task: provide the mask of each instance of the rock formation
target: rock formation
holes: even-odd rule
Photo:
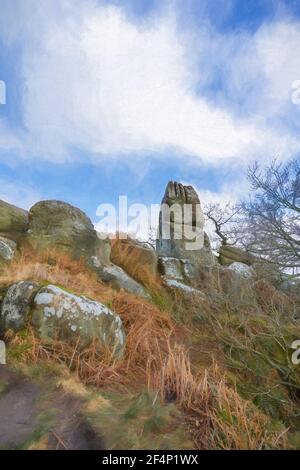
[[[33,299],[40,287],[38,283],[30,281],[19,281],[9,287],[9,288],[5,294],[0,311],[0,329],[4,331],[8,330],[19,331],[26,326],[31,310],[31,303]]]
[[[28,212],[22,209],[16,207],[12,205],[0,200],[0,235],[10,240],[19,241],[21,237],[23,237],[26,232],[28,228]]]
[[[15,242],[6,238],[0,236],[0,267],[8,263],[15,257],[17,246]]]
[[[169,287],[174,286],[178,287],[187,285],[192,286],[198,285],[199,281],[199,271],[202,266],[214,266],[216,262],[210,246],[209,238],[204,231],[204,218],[198,195],[192,186],[185,186],[176,182],[169,182],[166,189],[162,202],[159,218],[158,239],[157,238],[158,269]]]
[[[39,250],[45,250],[51,248],[58,249],[62,249],[69,252],[75,258],[83,257],[89,260],[92,256],[96,256],[99,243],[97,235],[92,223],[85,213],[69,204],[59,201],[52,200],[50,201],[43,201],[36,204],[29,210],[29,226],[27,240],[32,247]]]
[[[18,249],[25,244],[37,251],[57,250],[66,252],[72,259],[84,258],[88,266],[105,282],[109,282],[114,287],[148,298],[149,295],[140,283],[135,280],[120,267],[111,263],[111,241],[102,237],[96,232],[92,223],[86,214],[79,209],[61,201],[51,200],[38,202],[30,209],[29,213],[0,200],[0,270],[16,256]],[[141,248],[138,243],[133,242],[133,247]],[[152,254],[152,264],[156,257],[154,250]]]
[[[150,296],[144,287],[139,283],[131,277],[120,267],[111,263],[109,266],[104,266],[99,269],[99,274],[102,280],[111,284],[114,289],[118,290],[122,289],[130,293],[146,298],[150,299]]]
[[[33,326],[41,339],[46,342],[50,342],[54,340],[61,340],[81,348],[89,346],[95,338],[99,344],[111,349],[116,358],[121,357],[124,347],[125,335],[120,317],[106,306],[83,296],[75,295],[53,285],[42,286],[35,282],[29,281],[20,281],[9,287],[5,294],[0,310],[0,330],[4,332],[11,330],[17,332],[29,325]]]
[[[80,337],[80,347],[88,346],[95,338],[102,344],[114,351],[115,356],[120,357],[124,348],[125,336],[120,317],[107,307],[100,303],[89,299],[83,296],[78,296],[70,293],[56,286],[50,285],[42,288],[34,298],[31,316],[31,322],[37,329],[42,339],[51,341],[54,339],[72,342],[76,342],[77,338]]]
[[[168,182],[161,205],[156,251],[142,243],[132,239],[118,240],[103,239],[95,230],[91,221],[85,213],[67,203],[53,200],[39,202],[30,209],[29,213],[12,205],[0,201],[0,271],[17,255],[24,244],[29,244],[34,251],[62,250],[75,259],[84,258],[88,267],[94,271],[102,281],[108,283],[117,290],[123,290],[150,300],[147,280],[158,272],[163,278],[167,287],[174,289],[180,288],[188,294],[193,292],[186,287],[197,289],[200,296],[204,294],[199,290],[209,283],[220,286],[220,279],[227,279],[234,274],[244,278],[254,272],[244,268],[253,264],[253,257],[237,248],[228,246],[222,246],[218,258],[213,254],[208,237],[204,230],[204,218],[199,198],[193,187],[174,182]],[[17,292],[22,291],[26,286],[18,286]]]
[[[156,248],[159,257],[167,257],[190,260],[194,265],[211,265],[215,264],[214,256],[211,250],[209,240],[204,231],[204,218],[198,195],[192,186],[185,186],[176,182],[169,182],[162,200],[162,204],[159,219],[159,223],[158,236]]]
[[[219,250],[219,261],[221,265],[228,266],[235,262],[241,263],[245,264],[249,266],[255,262],[255,257],[249,253],[248,253],[241,249],[233,246],[223,245],[222,245]]]

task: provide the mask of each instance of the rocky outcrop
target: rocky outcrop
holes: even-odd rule
[[[103,346],[108,347],[113,350],[115,357],[121,357],[124,348],[125,336],[120,317],[103,304],[89,299],[83,296],[78,296],[70,293],[56,286],[48,285],[40,290],[34,299],[31,315],[31,322],[38,331],[41,338],[46,341],[60,340],[75,344],[79,341],[78,346],[82,348],[88,346],[94,340],[98,340]]]
[[[79,296],[68,292],[54,285],[43,287],[34,281],[19,281],[4,290],[3,298],[0,310],[0,330],[2,334],[10,330],[17,332],[28,326],[33,326],[42,340],[46,342],[51,342],[55,340],[61,340],[81,348],[88,346],[95,340],[102,346],[111,350],[116,358],[121,358],[125,342],[125,335],[120,317],[102,303],[94,301],[83,296]]]
[[[100,242],[94,229],[92,222],[81,210],[74,207],[69,204],[59,201],[52,200],[50,201],[43,201],[38,203],[31,208],[29,212],[29,227],[27,240],[32,247],[37,250],[56,249],[67,251],[75,258],[83,257],[89,262],[93,256],[97,257]]]
[[[162,204],[159,219],[159,224],[158,237],[156,247],[157,253],[159,257],[168,257],[180,259],[187,259],[196,265],[214,265],[215,261],[214,256],[211,250],[208,238],[204,231],[204,218],[198,195],[192,186],[185,186],[176,182],[169,182],[162,200]]]
[[[208,237],[204,230],[204,216],[201,207],[198,195],[192,186],[185,186],[176,182],[169,182],[166,189],[162,202],[159,218],[159,222],[158,237],[156,246],[158,257],[158,270],[167,284],[181,284],[191,287],[199,286],[200,268],[204,266],[212,267],[216,265],[215,257],[211,249],[210,242]]]
[[[233,263],[236,262],[243,263],[250,266],[251,265],[255,262],[255,257],[249,253],[239,248],[231,246],[226,245],[222,245],[219,250],[219,260],[220,264],[224,266],[228,266]]]
[[[19,241],[22,236],[26,233],[28,226],[28,212],[5,202],[0,200],[0,235],[4,236],[4,237],[14,241]]]
[[[198,271],[193,264],[189,260],[185,260],[167,257],[160,257],[158,264],[158,269],[164,281],[166,287],[174,293],[175,297],[178,293],[185,299],[205,300],[205,296],[203,292],[196,288],[192,287],[195,281],[198,277]]]
[[[33,299],[40,286],[36,282],[26,281],[21,281],[10,286],[5,295],[3,301],[0,312],[1,312],[0,319],[0,326],[2,331],[12,330],[16,332],[25,327],[28,323]]]

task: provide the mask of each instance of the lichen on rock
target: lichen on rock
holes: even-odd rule
[[[101,345],[112,349],[115,356],[120,357],[124,349],[125,335],[120,317],[115,313],[103,304],[89,299],[83,296],[79,296],[68,292],[54,285],[49,285],[40,289],[33,302],[33,308],[31,317],[31,321],[33,325],[38,331],[41,338],[46,341],[59,340],[75,343],[79,340],[79,347],[83,348],[91,344],[93,340],[97,340]]]
[[[0,320],[1,330],[6,331],[10,329],[16,332],[20,330],[27,325],[30,319],[30,314],[32,302],[35,295],[41,286],[33,281],[19,281],[9,287],[4,297],[1,308]]]

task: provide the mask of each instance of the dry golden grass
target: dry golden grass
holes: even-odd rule
[[[25,361],[36,362],[40,359],[59,362],[65,364],[71,369],[76,371],[80,379],[86,384],[92,384],[98,386],[116,386],[129,385],[133,388],[139,388],[141,384],[148,385],[150,375],[160,366],[163,356],[167,353],[168,344],[175,331],[168,314],[162,312],[152,305],[135,298],[124,293],[116,293],[113,299],[113,309],[119,314],[122,319],[126,335],[125,352],[122,360],[116,361],[112,356],[111,351],[100,346],[96,341],[83,351],[65,342],[55,341],[45,344],[36,335],[33,329],[29,328],[26,335],[7,335],[12,350],[20,352],[20,360]]]
[[[111,351],[100,349],[98,344],[92,344],[87,350],[80,351],[64,342],[53,342],[51,346],[42,344],[35,336],[31,329],[29,332],[32,351],[25,349],[25,359],[27,354],[31,354],[30,360],[45,359],[54,359],[65,363],[77,371],[79,376],[84,382],[99,385],[109,384],[147,383],[147,372],[150,367],[155,368],[160,354],[167,350],[167,340],[175,329],[169,312],[162,311],[151,303],[147,301],[124,292],[116,292],[108,286],[99,281],[96,274],[90,271],[83,260],[72,261],[66,254],[49,251],[45,253],[36,253],[27,248],[23,250],[19,259],[11,263],[1,275],[0,283],[7,284],[22,280],[32,280],[59,285],[76,293],[86,295],[96,300],[107,303],[121,317],[126,333],[126,341],[124,359],[118,363],[111,358]],[[29,340],[18,336],[15,338],[15,342]]]
[[[116,292],[100,282],[95,274],[89,271],[83,260],[72,261],[64,254],[50,253],[34,254],[29,250],[23,250],[19,259],[11,264],[0,276],[0,283],[7,284],[20,280],[28,279],[60,285],[77,293],[86,295],[103,302],[107,302],[121,318],[126,332],[126,340],[124,358],[120,361],[114,361],[109,350],[102,350],[96,342],[83,351],[62,342],[54,342],[50,345],[42,342],[30,327],[25,334],[7,335],[10,342],[8,352],[18,361],[36,363],[40,360],[64,364],[77,373],[81,382],[99,387],[139,390],[146,387],[159,395],[162,401],[174,401],[184,414],[186,423],[194,438],[196,447],[200,449],[249,449],[282,448],[287,447],[285,427],[274,430],[269,429],[270,419],[249,401],[243,399],[234,388],[229,386],[223,371],[214,363],[211,367],[201,368],[193,368],[187,349],[183,345],[182,337],[190,333],[182,327],[175,324],[169,311],[163,311],[145,300],[123,292]]]
[[[287,447],[286,434],[288,430],[283,427],[276,430],[268,428],[271,420],[249,401],[243,399],[234,388],[228,386],[224,375],[216,364],[207,369],[197,371],[197,373],[193,372],[187,351],[181,346],[176,344],[172,347],[169,343],[168,355],[164,359],[160,368],[153,377],[152,387],[160,392],[161,398],[165,400],[174,400],[186,412],[188,421],[198,449],[256,450],[272,448],[283,448]]]
[[[151,291],[158,293],[162,288],[162,283],[160,277],[152,271],[147,261],[133,243],[130,238],[124,239],[117,235],[112,241],[112,252],[111,256],[114,263],[120,266],[132,277],[142,284]]]
[[[87,268],[84,259],[72,260],[66,253],[54,251],[50,249],[44,252],[34,252],[32,249],[24,247],[19,257],[11,262],[0,274],[0,283],[5,284],[13,283],[22,280],[32,280],[43,283],[50,283],[62,286],[73,291],[78,294],[83,294],[106,302],[113,296],[113,290],[108,286],[99,281],[97,275]]]
[[[210,411],[210,415],[213,428],[210,439],[215,448],[227,450],[235,449],[240,450],[255,450],[287,448],[287,441],[286,437],[288,430],[282,426],[278,429],[274,429],[273,424],[270,423],[270,419],[249,401],[242,399],[235,389],[229,388],[224,381],[219,381],[215,388],[214,405]]]
[[[294,305],[292,299],[282,292],[277,290],[268,282],[264,280],[257,280],[253,285],[253,289],[259,304],[264,311],[276,311],[282,314],[293,313]]]

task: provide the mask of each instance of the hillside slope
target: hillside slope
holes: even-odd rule
[[[5,340],[7,365],[0,367],[0,422],[11,422],[8,429],[0,425],[0,448],[51,449],[77,448],[120,449],[292,449],[300,447],[299,410],[300,368],[292,362],[292,342],[299,339],[299,293],[294,289],[284,292],[270,283],[260,270],[233,260],[225,267],[218,264],[207,243],[197,258],[198,265],[184,258],[157,253],[136,240],[115,239],[111,245],[99,240],[83,215],[79,213],[81,224],[71,225],[65,217],[63,234],[70,242],[61,241],[60,226],[55,224],[55,210],[53,225],[37,224],[36,209],[27,216],[21,213],[22,229],[15,238],[13,216],[2,232],[2,253],[6,253],[0,268],[0,314],[1,339]],[[31,243],[33,234],[26,224],[34,225],[39,244]],[[59,204],[59,213],[69,214],[68,207]],[[14,243],[10,252],[4,249],[10,238]],[[76,220],[76,209],[72,208],[70,220]]]

